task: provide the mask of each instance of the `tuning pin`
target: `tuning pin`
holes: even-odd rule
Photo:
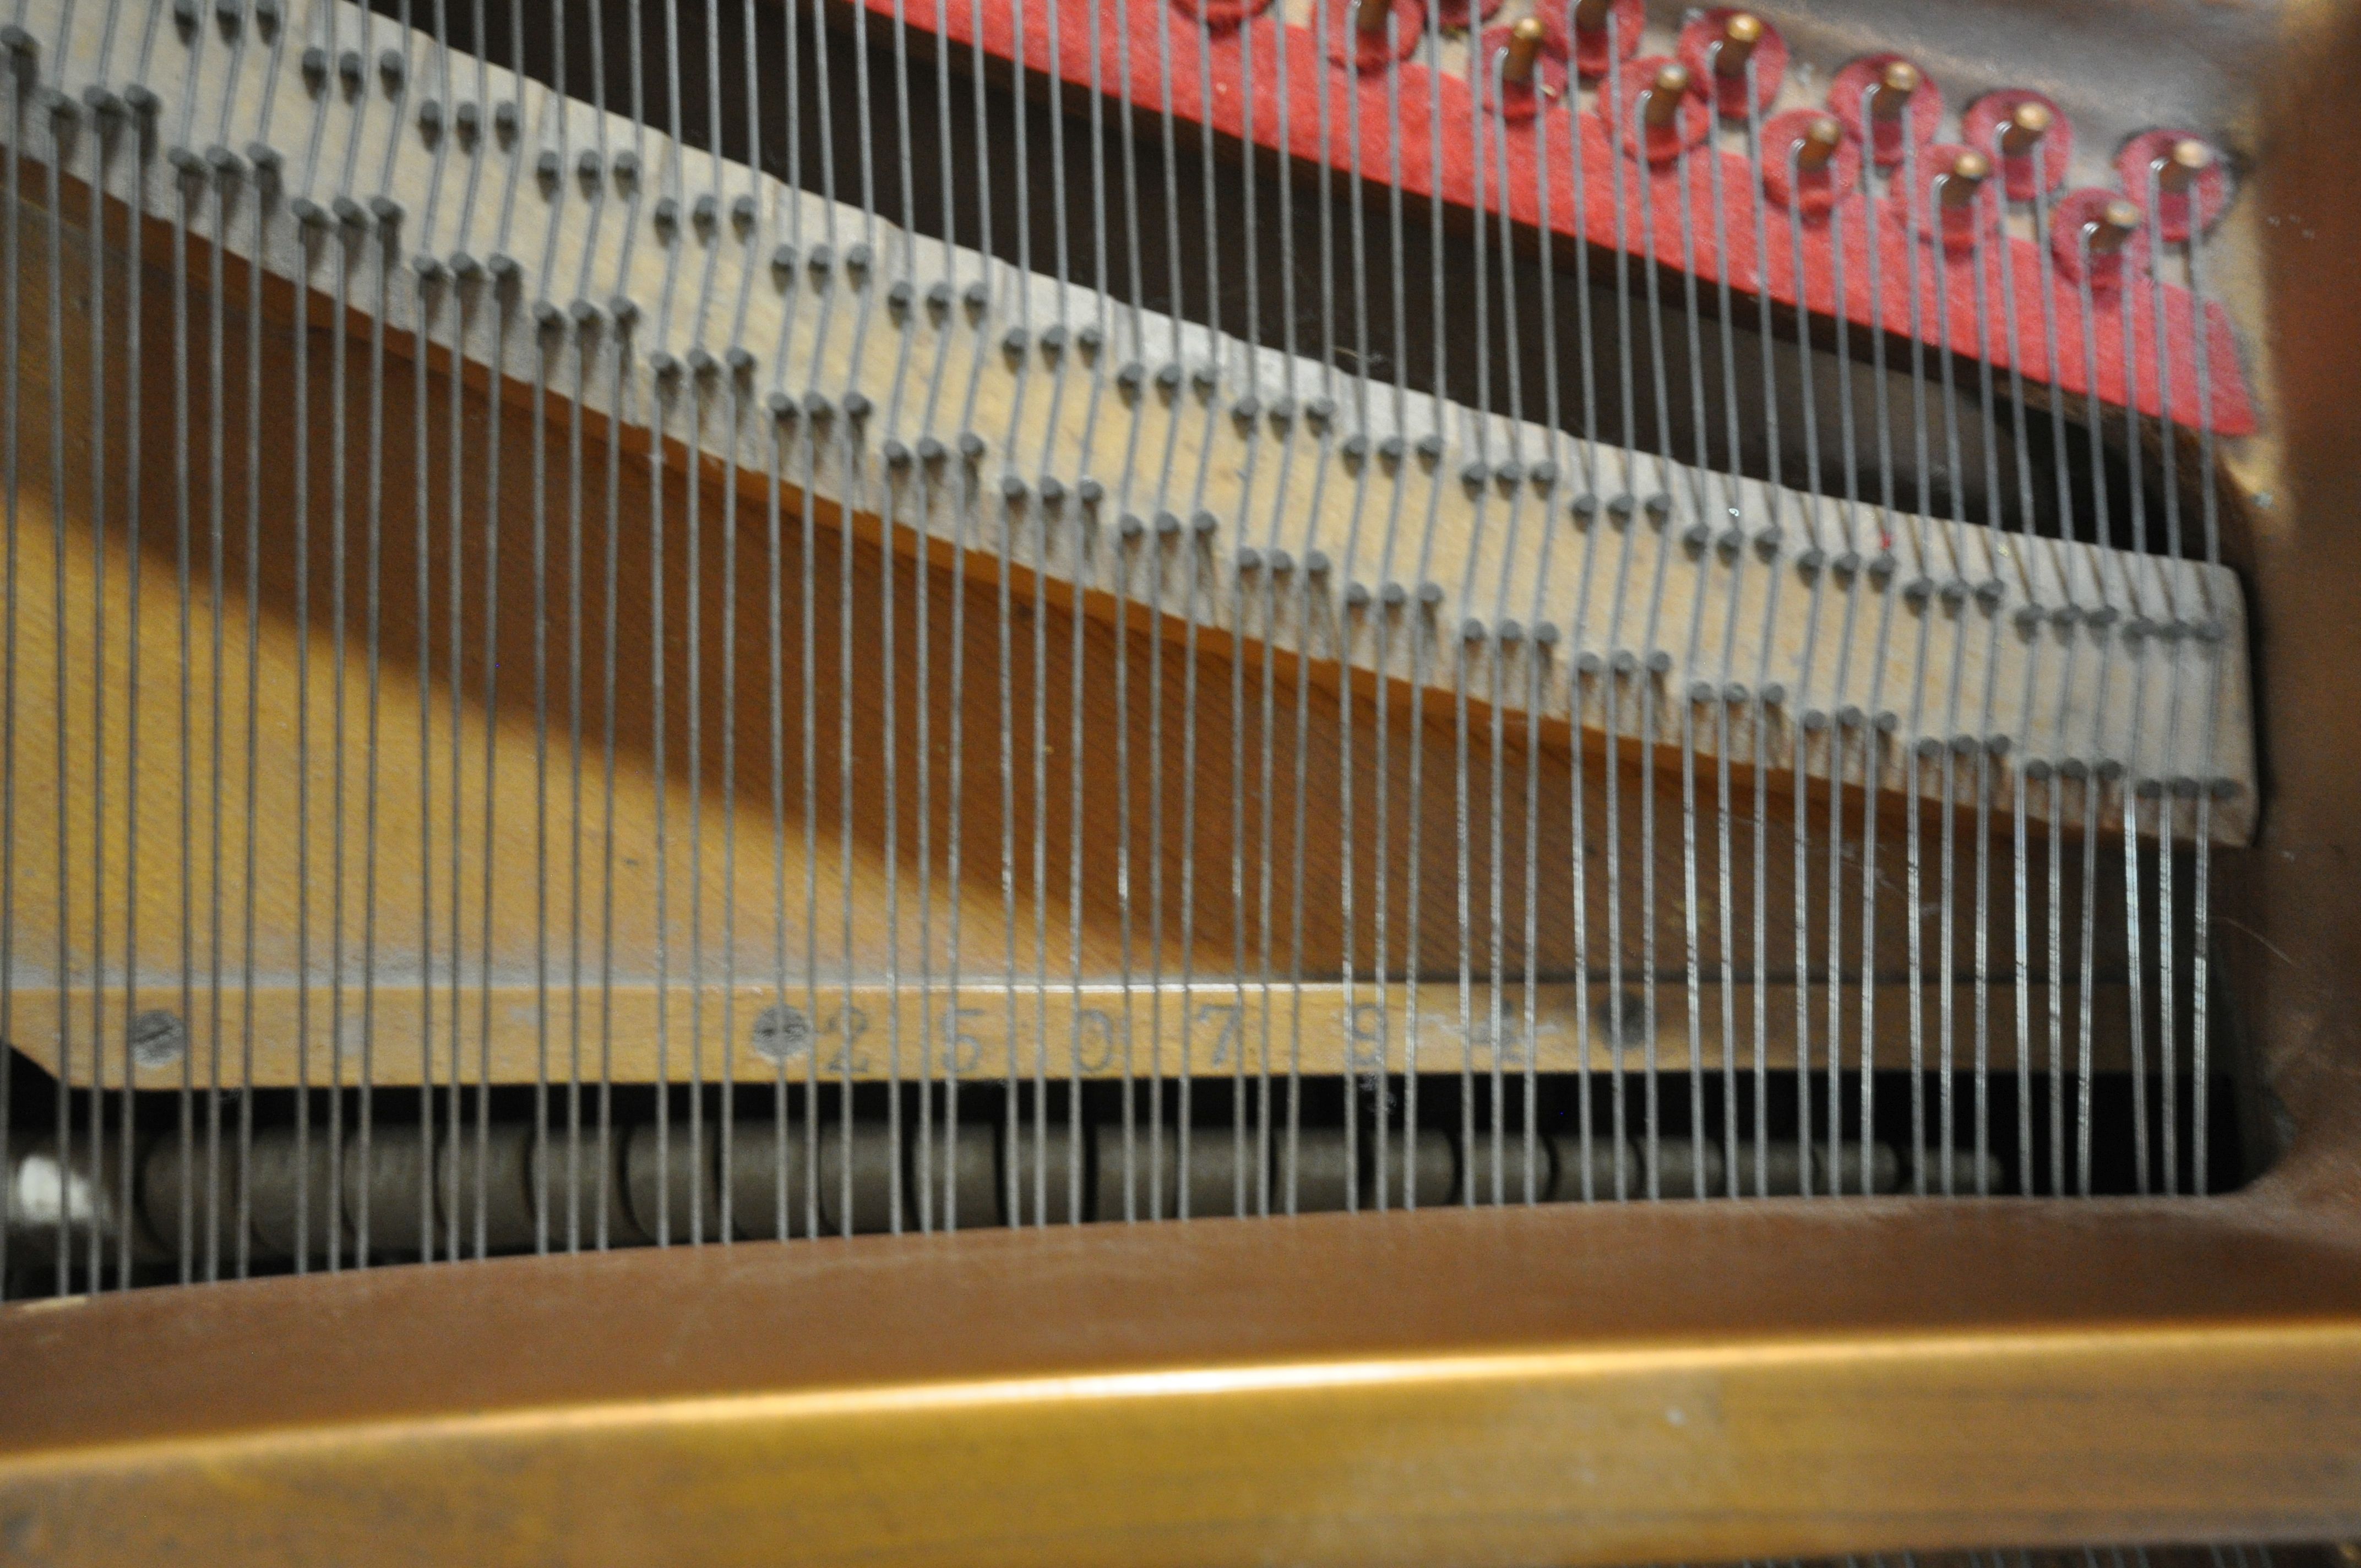
[[[2022,158],[2031,153],[2051,128],[2054,117],[2049,108],[2041,103],[2027,101],[2016,104],[2004,122],[2000,136],[2001,151],[2008,158]]]
[[[2105,187],[2084,187],[2064,193],[2053,206],[2050,236],[2052,253],[2060,275],[2070,281],[2085,281],[2095,289],[2110,289],[2119,284],[2140,261],[2148,243],[2149,213],[2138,203]]]
[[[1834,115],[1822,114],[1814,117],[1804,126],[1795,150],[1796,168],[1805,174],[1817,174],[1825,170],[1842,145],[1844,138],[1842,126]]]
[[[1687,67],[1676,61],[1669,61],[1657,68],[1647,85],[1647,97],[1642,112],[1644,122],[1652,130],[1674,126],[1693,80]]]
[[[1983,183],[1992,174],[1992,167],[1988,159],[1977,150],[1961,151],[1940,180],[1939,203],[1946,209],[1961,210],[1971,208],[1977,200]]]
[[[1868,95],[1872,115],[1882,120],[1893,120],[1902,115],[1922,84],[1922,78],[1916,68],[1905,60],[1892,60],[1884,65]]]
[[[1765,194],[1773,202],[1807,220],[1824,218],[1853,190],[1862,162],[1841,116],[1825,110],[1798,108],[1782,112],[1763,126],[1762,171]]]
[[[1551,6],[1538,8],[1547,24],[1559,27],[1556,18],[1565,14],[1572,30],[1570,39],[1561,27],[1558,36],[1578,75],[1587,80],[1598,79],[1638,52],[1645,23],[1645,0],[1575,0],[1568,13],[1559,13],[1554,6],[1564,0],[1555,0]]]
[[[1512,84],[1525,84],[1532,80],[1543,46],[1548,35],[1546,24],[1538,16],[1530,16],[1519,21],[1510,28],[1501,71],[1502,80]]]
[[[2169,194],[2183,194],[2215,163],[2215,157],[2210,146],[2193,137],[2176,139],[2158,162],[2157,180],[2160,190]]]
[[[1349,5],[1337,5],[1328,12],[1328,54],[1334,63],[1360,72],[1384,71],[1395,60],[1407,58],[1418,46],[1422,34],[1415,11],[1402,0],[1353,0]]]
[[[2093,257],[2115,255],[2138,231],[2143,215],[2139,206],[2129,199],[2115,197],[2106,202],[2087,222],[2087,248]]]
[[[2185,128],[2149,130],[2131,138],[2115,155],[2116,189],[2135,199],[2153,203],[2154,212],[2147,214],[2152,238],[2168,245],[2181,245],[2213,225],[2232,198],[2231,172],[2210,140]]]
[[[1830,82],[1827,102],[1875,165],[1888,169],[1901,162],[1914,148],[1923,149],[1934,140],[1943,116],[1943,98],[1938,84],[1912,61],[1895,55],[1876,55],[1855,60],[1839,70]]]
[[[1741,11],[1730,14],[1722,23],[1718,46],[1712,49],[1713,68],[1718,75],[1727,78],[1743,78],[1748,62],[1763,38],[1764,26],[1761,18],[1750,13]]]
[[[1677,54],[1709,95],[1720,118],[1742,122],[1757,112],[1766,112],[1778,97],[1788,54],[1780,34],[1756,12],[1730,7],[1692,13],[1680,33]]]

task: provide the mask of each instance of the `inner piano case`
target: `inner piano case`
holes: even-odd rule
[[[6,512],[0,729],[0,1562],[1630,1563],[2048,1549],[2242,1567],[2361,1530],[2361,898],[2356,895],[2361,181],[2346,149],[2361,10],[2319,3],[1408,0],[17,0],[0,37],[0,450]]]

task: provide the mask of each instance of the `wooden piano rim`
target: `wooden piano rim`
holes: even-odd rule
[[[2226,1200],[2059,1202],[1851,1200],[1483,1210],[894,1237],[499,1260],[27,1303],[0,1310],[0,1541],[40,1563],[147,1561],[197,1543],[246,1563],[779,1561],[1611,1563],[2098,1541],[2322,1538],[2361,1529],[2361,1221],[2305,1171],[2342,1163],[2327,1146]]]

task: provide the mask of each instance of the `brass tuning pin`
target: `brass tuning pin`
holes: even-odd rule
[[[1547,37],[1547,27],[1540,17],[1530,16],[1517,22],[1510,29],[1501,70],[1502,79],[1511,84],[1528,84],[1533,80],[1542,47]]]
[[[1921,77],[1916,68],[1906,61],[1895,60],[1886,64],[1881,71],[1872,101],[1872,113],[1878,119],[1894,119],[1901,115],[1921,84]]]
[[[1605,27],[1612,0],[1577,0],[1573,11],[1573,26],[1578,33],[1597,33]]]
[[[1731,14],[1725,21],[1719,46],[1713,52],[1714,71],[1719,76],[1736,79],[1744,75],[1748,62],[1763,37],[1764,27],[1761,19],[1751,13],[1741,11]]]
[[[2003,126],[2000,139],[2003,155],[2012,158],[2022,158],[2032,152],[2050,128],[2053,122],[2052,113],[2047,106],[2038,103],[2027,101],[2016,105]]]
[[[1355,21],[1356,27],[1366,33],[1381,33],[1385,27],[1391,10],[1391,0],[1356,0]]]
[[[1992,167],[1986,156],[1971,148],[1960,154],[1941,181],[1940,204],[1948,210],[1964,209],[1973,204],[1984,181],[1991,176]]]
[[[2203,142],[2194,137],[2183,137],[2176,140],[2163,159],[2157,176],[2159,189],[2167,193],[2179,194],[2187,192],[2203,173],[2213,167],[2215,160],[2213,151]]]
[[[1677,62],[1667,62],[1658,69],[1650,82],[1648,98],[1643,113],[1644,121],[1652,129],[1667,127],[1674,124],[1691,84],[1691,74],[1687,67]]]
[[[2142,212],[2138,205],[2127,199],[2119,197],[2109,201],[2091,223],[2088,247],[2092,256],[2114,255],[2136,233],[2142,218]]]
[[[1825,170],[1841,146],[1844,138],[1842,125],[1832,115],[1820,115],[1806,126],[1795,154],[1797,168],[1802,173],[1814,174]]]

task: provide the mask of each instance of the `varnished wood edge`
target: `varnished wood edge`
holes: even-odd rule
[[[1617,1563],[2018,1543],[2315,1537],[2361,1527],[2361,1250],[2271,1203],[2241,1197],[2208,1204],[1835,1202],[1444,1212],[755,1245],[382,1271],[0,1309],[0,1541],[32,1562],[148,1561],[197,1544],[247,1563],[433,1562],[1387,1563]]]
[[[95,1450],[0,1468],[0,1536],[51,1563],[149,1561],[202,1540],[234,1548],[241,1563],[840,1562],[1110,1563],[1631,1562],[1907,1548],[2334,1535],[2361,1525],[2361,1325],[2106,1334],[2025,1333],[1598,1352],[1569,1348],[1418,1360],[1314,1362],[606,1404]]]

